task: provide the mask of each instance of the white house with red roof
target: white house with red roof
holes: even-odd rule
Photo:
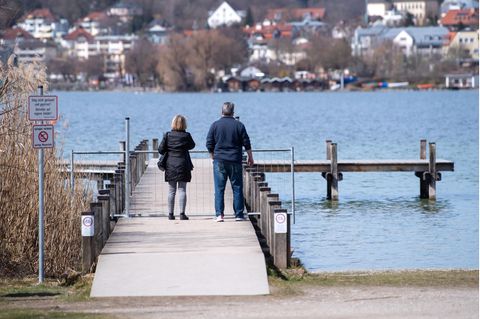
[[[68,20],[60,18],[54,16],[49,9],[36,9],[25,14],[19,21],[17,25],[31,34],[35,38],[43,40],[59,38],[66,34],[67,34],[69,26]]]

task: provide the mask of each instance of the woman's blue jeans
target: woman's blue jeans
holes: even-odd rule
[[[221,216],[224,212],[224,195],[227,179],[229,179],[232,187],[233,197],[233,208],[236,218],[244,218],[244,208],[243,185],[243,174],[242,165],[237,163],[227,162],[214,160],[213,166],[214,176],[215,198],[215,204],[216,216]]]

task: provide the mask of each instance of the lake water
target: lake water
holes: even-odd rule
[[[325,159],[325,139],[338,142],[338,159],[419,159],[419,140],[423,138],[437,143],[437,158],[455,161],[455,172],[443,172],[441,181],[437,183],[437,201],[419,200],[419,179],[412,173],[344,173],[344,180],[339,183],[340,200],[335,204],[325,200],[326,185],[319,173],[296,174],[296,223],[292,229],[292,245],[295,257],[299,257],[308,269],[326,271],[384,269],[478,268],[478,245],[479,205],[478,186],[479,104],[477,91],[440,91],[435,92],[255,93],[221,94],[174,94],[102,92],[59,92],[59,107],[62,118],[56,127],[67,157],[70,150],[118,150],[118,141],[124,140],[124,117],[131,117],[131,139],[134,146],[143,138],[161,137],[162,132],[168,130],[172,116],[179,113],[187,117],[190,131],[197,142],[197,149],[204,150],[205,138],[210,124],[219,117],[221,103],[232,100],[236,105],[236,114],[246,126],[254,148],[284,148],[295,147],[296,159]],[[278,185],[281,192],[289,188],[285,185]]]

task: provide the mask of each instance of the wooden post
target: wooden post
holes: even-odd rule
[[[274,233],[274,243],[275,241],[274,248],[274,265],[280,269],[284,269],[288,268],[289,263],[288,262],[288,242],[287,237],[288,233],[279,233]],[[287,214],[287,221],[288,219],[287,209],[275,209],[273,214],[279,213],[283,213]],[[288,223],[287,225],[287,232],[288,232]]]
[[[159,158],[159,152],[158,154],[157,150],[158,152],[159,142],[158,138],[153,138],[152,141],[152,151],[155,151],[154,155],[153,153],[153,158]]]
[[[136,159],[137,159],[136,155],[132,154],[131,156],[130,154],[130,171],[131,177],[130,192],[130,196],[132,195],[136,184]]]
[[[436,199],[436,182],[437,178],[436,163],[436,144],[434,143],[429,143],[429,180],[428,197],[431,201]]]
[[[420,142],[420,159],[422,159],[426,160],[426,146],[427,140],[425,139],[421,139]]]
[[[277,194],[269,194],[268,197],[268,230],[269,228],[266,238],[267,236],[267,243],[270,249],[270,253],[273,258],[275,258],[275,249],[274,218],[274,214],[275,210],[280,208],[281,206],[281,201],[279,201],[279,195]]]
[[[115,214],[121,214],[122,212],[122,200],[121,196],[122,192],[121,187],[122,187],[121,178],[121,174],[116,172],[114,175],[114,189],[115,197],[114,195],[115,201],[115,205],[116,211],[115,209]]]
[[[260,205],[259,203],[260,221],[260,228],[262,232],[262,233],[266,238],[265,234],[265,230],[267,229],[266,219],[267,212],[266,210],[268,201],[267,196],[267,194],[272,190],[268,187],[268,183],[263,183],[266,185],[259,188],[260,194],[259,199]]]
[[[106,186],[109,191],[109,196],[110,206],[109,204],[110,210],[110,216],[113,220],[115,213],[116,215],[116,201],[115,182],[106,185]]]
[[[330,194],[327,194],[327,198],[333,201],[338,201],[338,182],[339,176],[338,172],[337,151],[337,145],[336,143],[332,143],[330,149],[331,164],[330,179]],[[328,183],[328,178],[327,181]]]
[[[326,140],[326,158],[327,160],[331,160],[331,152],[330,150],[332,142],[331,140]]]
[[[86,273],[90,272],[92,266],[95,260],[95,245],[94,236],[82,236],[82,273]],[[81,215],[84,216],[89,216],[93,218],[94,218],[94,216],[93,212],[82,212]],[[95,224],[95,219],[94,222]]]
[[[429,185],[429,180],[428,182],[429,177],[428,174],[423,174],[426,172],[415,172],[415,175],[419,178],[420,188],[420,198],[424,199],[429,197],[429,189],[428,191]],[[426,160],[426,143],[427,143],[426,139],[422,139],[421,141],[420,139],[420,159],[425,160]]]
[[[102,215],[102,204],[98,202],[94,203],[90,203],[90,208],[94,215],[94,237],[95,253],[94,258],[96,259],[97,257],[100,253],[103,247],[102,230],[103,229],[102,222],[101,213]]]
[[[120,151],[125,152],[126,144],[126,142],[124,141],[120,141],[119,143],[120,147]],[[125,163],[125,153],[121,155],[120,156],[120,161],[124,163]]]
[[[109,215],[110,209],[110,199],[109,195],[100,195],[96,197],[101,204],[102,206],[101,216],[102,222],[102,239],[103,245],[104,247],[106,243],[110,234],[110,219]]]

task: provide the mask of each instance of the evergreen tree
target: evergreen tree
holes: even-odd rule
[[[254,18],[250,7],[248,7],[245,19],[245,25],[252,26],[254,25]]]

